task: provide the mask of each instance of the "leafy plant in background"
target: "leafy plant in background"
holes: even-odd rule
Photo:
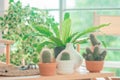
[[[0,17],[0,29],[3,33],[3,38],[6,39],[10,40],[14,40],[15,43],[14,44],[12,47],[11,56],[11,62],[17,65],[20,65],[21,63],[22,58],[24,58],[28,64],[29,63],[32,62],[37,63],[39,60],[38,55],[39,55],[37,51],[36,53],[36,48],[35,48],[38,43],[43,40],[42,36],[41,38],[37,36],[32,36],[26,39],[24,39],[25,35],[34,32],[34,30],[30,28],[31,24],[33,23],[37,25],[39,24],[40,25],[41,23],[47,26],[50,26],[52,24],[56,24],[57,26],[57,23],[55,22],[53,17],[48,14],[49,13],[45,11],[45,12],[39,10],[39,9],[28,6],[23,7],[21,2],[19,1],[15,2],[12,0],[10,0],[10,4],[9,9],[8,8],[7,14],[6,14],[2,17]]]
[[[62,23],[62,29],[60,33],[60,28],[56,25],[51,26],[53,27],[45,27],[47,26],[43,24],[41,25],[35,25],[34,23],[32,28],[36,30],[38,32],[32,33],[33,34],[31,35],[36,34],[35,36],[44,36],[42,37],[46,38],[43,42],[38,45],[38,50],[40,51],[45,45],[48,46],[52,47],[53,48],[61,46],[64,46],[65,47],[67,43],[69,43],[78,44],[76,43],[80,44],[86,42],[88,38],[85,38],[80,40],[78,39],[82,38],[82,36],[86,35],[91,32],[94,32],[96,30],[109,25],[110,24],[103,24],[99,26],[90,27],[87,29],[81,32],[77,32],[73,33],[71,31],[71,22],[70,15],[69,13],[65,13],[64,17],[64,21]],[[29,35],[25,36],[25,38],[26,38],[32,34],[27,34]]]

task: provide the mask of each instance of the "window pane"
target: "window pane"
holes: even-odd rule
[[[66,0],[66,8],[115,8],[115,7],[119,8],[120,6],[120,0]]]
[[[59,12],[57,11],[49,11],[49,14],[53,16],[55,19],[55,21],[59,23]]]
[[[72,30],[73,32],[80,31],[84,30],[85,29],[94,25],[93,23],[94,17],[94,12],[95,12],[100,15],[107,15],[120,16],[120,11],[118,10],[95,10],[97,11],[91,10],[83,10],[79,11],[72,11],[70,12],[72,21]]]
[[[31,7],[36,7],[40,9],[58,9],[59,7],[59,0],[20,0],[23,4],[24,6],[29,4]],[[17,1],[18,0],[16,0],[16,1]]]

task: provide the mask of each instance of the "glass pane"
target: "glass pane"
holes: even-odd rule
[[[72,31],[74,32],[78,31],[76,32],[80,31],[79,32],[84,30],[88,28],[89,27],[95,26],[93,24],[94,16],[94,12],[95,12],[100,15],[115,15],[116,17],[116,15],[120,16],[120,11],[118,10],[95,10],[97,11],[91,10],[82,10],[80,11],[71,11],[70,13],[72,21]]]
[[[115,7],[119,8],[120,6],[120,0],[66,0],[66,8],[117,8]]]
[[[72,21],[72,32],[81,32],[89,27],[92,27],[93,26],[93,22],[94,18],[93,17],[95,11],[97,14],[104,15],[115,15],[120,16],[120,11],[118,10],[96,10],[98,11],[90,10],[82,10],[80,11],[72,11],[70,12]],[[120,42],[120,36],[108,36],[104,34],[101,36],[97,36],[100,41],[104,41],[107,47],[107,48],[111,48],[116,49],[114,48],[119,48],[119,50],[108,50],[108,54],[106,58],[106,60],[109,60],[120,61],[120,58],[117,56],[120,56],[120,45],[119,40]],[[87,44],[81,44],[81,49],[80,53],[86,52],[85,51],[85,49],[83,49],[90,46],[90,43],[85,43]]]
[[[24,6],[29,4],[31,7],[35,7],[41,9],[58,9],[59,7],[59,0],[20,0],[23,4]],[[14,0],[16,1],[18,0]]]
[[[111,50],[108,50],[107,53],[106,60],[109,61],[120,61],[120,56],[119,58],[120,54],[120,50],[113,50],[115,51]]]
[[[49,14],[55,18],[55,21],[59,23],[59,11],[49,11]]]

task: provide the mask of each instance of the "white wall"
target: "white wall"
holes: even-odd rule
[[[0,0],[0,16],[4,16],[3,15],[5,11],[6,9],[7,11],[9,4],[8,6],[9,0]]]
[[[3,16],[5,12],[8,8],[8,6],[9,0],[0,0],[0,16]],[[0,44],[0,55],[3,53],[5,53],[5,47],[1,42]],[[0,31],[0,40],[2,37],[2,33]]]

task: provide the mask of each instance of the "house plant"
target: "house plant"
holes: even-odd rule
[[[72,74],[74,71],[74,60],[72,59],[71,58],[70,52],[65,50],[64,49],[61,53],[61,54],[58,55],[56,59],[57,65],[58,63],[57,68],[57,72],[60,74]]]
[[[53,60],[51,51],[50,50],[46,48],[47,49],[43,49],[40,54],[40,58],[41,60],[39,61],[42,61],[38,63],[40,74],[41,75],[46,76],[50,76],[55,75],[56,71],[56,62]]]
[[[2,30],[3,34],[2,35],[3,39],[13,40],[15,42],[12,46],[11,55],[10,53],[11,59],[11,63],[16,65],[19,66],[21,65],[21,63],[28,65],[26,64],[36,63],[36,65],[39,61],[39,56],[38,58],[39,52],[36,51],[36,44],[40,43],[43,39],[42,37],[36,36],[31,36],[28,38],[24,39],[24,38],[26,35],[27,34],[31,34],[33,31],[30,27],[32,23],[37,24],[41,24],[41,23],[48,26],[52,24],[56,24],[57,26],[57,24],[52,16],[46,11],[42,11],[39,9],[34,7],[28,6],[30,5],[23,6],[21,0],[8,0],[10,1],[9,3],[9,7],[7,11],[4,12],[6,13],[2,16],[0,16],[0,33]],[[0,56],[0,60],[5,61],[5,55]],[[23,63],[24,62],[26,63]]]
[[[90,40],[92,44],[92,48],[90,49],[91,48],[86,48],[86,53],[83,53],[83,57],[85,58],[86,67],[88,71],[93,72],[100,72],[101,71],[103,67],[104,61],[106,55],[106,51],[104,48],[104,50],[100,48],[100,46],[101,48],[100,43],[96,38],[94,34],[90,34]]]
[[[59,29],[58,25],[54,24],[51,24],[53,25],[49,27],[49,28],[44,25],[45,24],[39,25],[35,25],[34,23],[32,28],[36,30],[34,33],[31,33],[36,35],[34,36],[42,36],[47,39],[44,40],[44,41],[39,44],[38,45],[38,52],[46,45],[53,48],[60,47],[64,47],[61,49],[65,49],[63,48],[65,47],[67,43],[73,43],[74,45],[78,43],[80,44],[87,41],[88,38],[86,38],[79,40],[78,39],[84,35],[88,35],[87,34],[94,31],[98,29],[109,25],[110,24],[103,24],[98,26],[92,27],[91,27],[87,29],[82,32],[78,32],[72,33],[71,30],[71,22],[70,15],[69,13],[65,13],[63,22],[62,23],[62,27],[60,32],[60,27]],[[55,56],[56,58],[58,54],[55,53]],[[26,39],[28,36],[27,34]],[[59,51],[58,53],[60,53]]]

